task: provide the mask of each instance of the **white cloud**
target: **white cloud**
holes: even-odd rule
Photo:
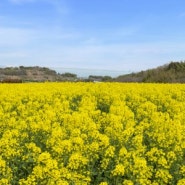
[[[185,17],[185,12],[181,12],[179,15],[179,17]]]
[[[34,36],[34,31],[32,30],[20,28],[3,27],[0,27],[0,47],[15,47],[22,46],[30,42]]]
[[[66,0],[9,0],[11,3],[19,5],[27,3],[36,3],[38,2],[47,3],[54,7],[58,13],[63,14],[67,14],[69,13],[69,9],[66,2],[64,1]]]
[[[37,29],[31,28],[0,27],[0,46],[1,50],[0,55],[0,61],[5,62],[3,65],[38,65],[51,67],[82,68],[117,70],[136,71],[159,66],[173,60],[180,60],[185,58],[185,44],[176,42],[156,42],[144,43],[120,44],[116,43],[112,44],[106,44],[97,37],[90,37],[87,40],[85,35],[74,32],[69,32],[56,28],[51,31],[44,28]]]
[[[35,2],[37,0],[8,0],[11,2],[15,4],[19,4],[26,3]]]
[[[112,43],[104,43],[104,37],[97,36],[92,34],[92,37],[85,34],[74,31],[63,30],[62,28],[58,27],[50,29],[43,27],[39,28],[33,25],[20,27],[8,26],[0,27],[0,57],[1,65],[12,65],[16,66],[23,65],[38,65],[51,67],[82,68],[117,70],[136,71],[159,66],[173,60],[180,60],[185,59],[185,44],[176,42],[157,42],[143,43],[119,44],[115,41]],[[116,37],[119,38],[119,31]]]
[[[7,59],[14,58],[12,59],[17,58],[24,58],[28,56],[28,54],[26,52],[22,51],[12,51],[14,52],[10,51],[8,52],[6,52],[0,53],[0,58],[6,59],[9,58]]]
[[[140,31],[141,27],[141,26],[138,22],[136,25],[136,23],[133,25],[128,26],[126,27],[121,27],[114,30],[113,31],[114,36],[120,37],[124,37],[131,36],[136,34]]]
[[[143,44],[139,43],[137,44],[133,44],[127,45],[123,44],[117,45],[107,45],[71,46],[66,47],[65,45],[57,46],[56,47],[52,46],[49,48],[44,48],[40,47],[36,48],[32,48],[31,50],[17,52],[17,57],[16,53],[12,53],[9,58],[8,55],[4,56],[4,57],[0,55],[0,60],[2,57],[11,63],[13,66],[16,62],[17,65],[37,65],[51,67],[78,68],[96,69],[113,70],[134,71],[138,71],[159,66],[169,62],[172,60],[182,60],[185,56],[184,52],[185,44],[171,43],[153,43]]]
[[[67,4],[65,0],[42,0],[45,1],[50,4],[55,8],[58,13],[63,14],[69,14],[70,10],[69,12],[69,6],[68,8]]]
[[[72,46],[70,47],[62,46],[54,48],[51,47],[48,51],[45,50],[33,51],[32,55],[33,57],[32,61],[36,61],[40,64],[44,66],[54,67],[77,68],[105,69],[110,70],[124,70],[135,71],[142,70],[159,66],[164,64],[172,60],[180,60],[185,56],[184,52],[185,44],[171,43],[172,44],[166,43],[155,43],[143,44],[137,43],[139,44],[134,44],[126,45],[122,44],[118,45],[103,45],[81,46]]]

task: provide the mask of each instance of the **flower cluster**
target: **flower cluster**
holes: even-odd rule
[[[176,184],[180,185],[185,183],[185,86],[181,84],[148,84],[126,83],[31,83],[27,84],[0,84],[0,184],[41,185],[49,184],[58,185],[92,185],[122,185],[151,185]]]

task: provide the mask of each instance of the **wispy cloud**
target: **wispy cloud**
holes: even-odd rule
[[[17,17],[12,14],[8,17],[0,17],[1,22],[0,29],[0,61],[2,61],[8,65],[37,65],[53,67],[78,68],[106,69],[109,70],[125,70],[136,71],[158,66],[172,60],[180,60],[185,58],[185,44],[181,41],[175,38],[173,43],[171,38],[166,42],[161,42],[159,38],[154,41],[155,37],[149,40],[145,39],[143,29],[148,30],[148,24],[142,22],[136,23],[128,23],[121,25],[111,25],[107,27],[101,27],[97,28],[89,27],[83,24],[75,27],[74,22],[70,22],[73,15],[71,14],[69,19],[66,18],[64,23],[63,21],[63,15],[70,13],[70,7],[68,7],[67,0],[9,0],[13,6],[20,6],[23,4],[35,3],[34,6],[38,4],[37,11],[45,3],[47,4],[46,8],[52,8],[51,14],[53,17],[43,17],[34,14],[34,12],[28,16]],[[73,21],[79,18],[77,17],[73,17]],[[43,12],[47,13],[48,9]],[[45,23],[41,21],[45,19]],[[52,13],[54,9],[56,12]],[[149,30],[147,33],[150,34]],[[29,6],[24,7],[29,8]]]
[[[67,5],[66,1],[64,0],[42,0],[50,4],[56,9],[58,13],[63,14],[69,14],[70,11],[68,6]]]
[[[14,58],[12,59],[17,58],[24,58],[28,56],[29,55],[25,52],[21,51],[22,52],[18,51],[13,51],[15,52],[8,51],[10,52],[6,52],[0,53],[0,57],[5,59],[8,58]]]
[[[37,0],[9,0],[11,3],[18,4],[26,3],[35,2]]]
[[[22,46],[26,44],[30,41],[31,41],[34,36],[34,31],[32,30],[21,28],[4,27],[0,27],[0,47],[17,47]]]
[[[21,50],[16,48],[13,48],[15,49],[5,51],[1,51],[0,54],[0,59],[2,63],[0,64],[4,64],[1,66],[19,66],[23,64],[25,63],[23,62],[29,62],[30,55],[28,51]]]
[[[124,37],[131,36],[136,34],[140,31],[141,27],[141,25],[137,24],[133,25],[131,25],[123,27],[118,28],[114,30],[113,31],[114,36],[120,37]]]
[[[104,38],[97,35],[90,37],[90,35],[85,35],[85,33],[79,33],[75,30],[72,31],[64,30],[60,27],[52,28],[52,31],[44,27],[39,27],[32,25],[28,27],[0,26],[0,60],[6,62],[7,65],[38,65],[52,67],[81,68],[116,70],[116,69],[123,70],[137,71],[158,66],[172,60],[180,60],[185,58],[185,54],[184,50],[185,46],[184,42],[161,42],[157,41],[153,42],[141,43],[134,42],[129,44],[117,42],[111,42],[105,43]]]
[[[45,3],[49,4],[55,8],[58,13],[63,14],[68,14],[69,12],[69,6],[68,8],[67,4],[65,0],[10,0],[8,1],[16,5],[20,5],[28,3],[36,3],[38,2]]]
[[[51,47],[48,51],[45,50],[33,51],[33,57],[32,61],[36,61],[40,64],[51,67],[81,68],[99,69],[116,70],[125,70],[136,71],[154,67],[164,64],[172,60],[181,60],[185,56],[184,52],[185,44],[171,43],[150,43],[146,44],[136,43],[135,44],[125,45],[126,44],[114,45],[106,45],[72,46],[70,47],[62,46],[54,48]]]
[[[0,55],[1,60],[3,61],[3,59],[10,62],[6,64],[13,65],[24,65],[26,62],[26,65],[38,65],[52,67],[77,68],[99,69],[114,70],[138,71],[159,66],[173,60],[182,60],[185,56],[184,52],[185,44],[173,43],[167,43],[158,42],[154,43],[149,43],[145,44],[141,43],[136,43],[127,45],[125,44],[96,45],[67,46],[61,44],[60,46],[40,47],[40,46],[33,48],[22,50],[16,50],[9,53],[5,52]],[[10,56],[7,55],[10,54]]]
[[[181,12],[179,15],[179,17],[185,17],[185,12]]]

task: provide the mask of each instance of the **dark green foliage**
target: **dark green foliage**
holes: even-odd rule
[[[88,78],[89,81],[98,81],[105,82],[109,82],[113,81],[113,80],[111,76],[102,76],[90,75]]]
[[[77,75],[72,73],[64,73],[60,75],[63,77],[76,78],[77,78]]]
[[[162,66],[154,69],[150,69],[145,71],[141,71],[141,72],[124,75],[120,76],[115,79],[115,81],[124,82],[138,82],[157,83],[185,83],[185,61],[180,61],[182,62],[172,62],[167,65]]]
[[[73,97],[70,103],[70,109],[73,111],[78,111],[79,105],[82,99],[82,96],[81,95],[77,95]]]

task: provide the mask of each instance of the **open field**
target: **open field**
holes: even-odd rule
[[[179,84],[147,84],[125,83],[30,83],[24,84],[0,84],[0,184],[41,185],[49,184],[58,185],[136,185],[155,185],[176,184],[181,185],[185,184],[185,85]]]

